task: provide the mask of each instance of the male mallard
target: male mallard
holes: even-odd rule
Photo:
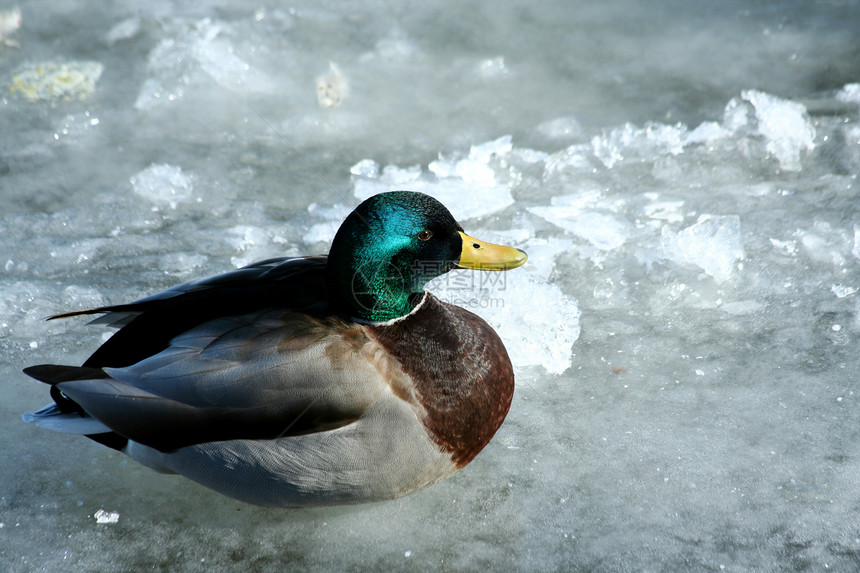
[[[500,338],[484,320],[462,308],[443,302],[422,289],[428,281],[454,268],[504,270],[522,265],[528,257],[518,249],[488,244],[467,236],[443,204],[424,194],[400,191],[375,195],[357,206],[338,230],[328,256],[270,259],[216,277],[188,282],[136,302],[62,314],[51,318],[103,313],[95,322],[122,327],[81,366],[40,365],[24,369],[27,374],[50,385],[54,403],[23,419],[56,431],[80,434],[121,451],[155,470],[181,474],[221,493],[250,503],[272,506],[307,506],[374,501],[402,496],[448,477],[469,463],[491,439],[508,412],[514,388],[513,368]]]

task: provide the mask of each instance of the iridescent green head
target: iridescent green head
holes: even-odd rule
[[[424,286],[430,280],[454,268],[460,267],[499,270],[519,266],[526,261],[525,253],[516,249],[491,245],[468,237],[447,209],[438,201],[424,194],[406,191],[394,191],[373,196],[363,202],[347,217],[334,238],[327,262],[326,283],[330,299],[351,317],[373,322],[382,322],[407,315],[421,299]]]

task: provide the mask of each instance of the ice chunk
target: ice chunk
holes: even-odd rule
[[[370,159],[365,159],[360,161],[351,167],[350,172],[353,175],[368,178],[377,178],[379,175],[379,164]]]
[[[135,16],[126,19],[113,26],[108,32],[105,37],[106,42],[110,45],[116,44],[116,42],[132,38],[140,32],[141,26],[141,21],[139,17]]]
[[[750,122],[749,111],[749,105],[736,98],[732,98],[727,104],[724,110],[722,126],[734,133],[738,133],[745,128],[749,126]]]
[[[199,82],[201,77],[207,76],[223,87],[235,91],[249,90],[255,92],[271,90],[272,82],[264,73],[252,67],[238,55],[230,26],[223,22],[205,18],[195,22],[176,21],[170,28],[170,35],[162,39],[149,53],[147,64],[148,79],[143,83],[134,107],[144,110],[182,98],[187,88]]]
[[[627,158],[635,158],[641,161],[651,161],[663,155],[677,155],[683,152],[687,128],[683,124],[671,125],[650,122],[643,128],[638,128],[634,125],[629,123],[620,128],[615,128],[591,139],[592,153],[610,170],[617,163]]]
[[[664,255],[669,259],[681,264],[690,264],[699,266],[719,283],[728,279],[733,272],[736,262],[745,258],[740,235],[740,218],[736,215],[719,216],[706,214],[700,216],[696,223],[678,232],[674,232],[667,225],[662,228],[661,245]]]
[[[599,249],[606,251],[617,249],[625,243],[632,230],[631,224],[622,216],[605,210],[616,210],[614,203],[605,199],[598,190],[587,190],[579,193],[552,198],[550,206],[529,207],[528,211],[573,234],[586,240]],[[592,210],[597,207],[601,210]]]
[[[512,361],[518,367],[541,366],[551,374],[560,374],[570,367],[573,353],[572,345],[579,337],[581,312],[575,299],[564,294],[557,285],[548,283],[525,274],[525,277],[512,276],[508,281],[506,290],[497,294],[500,303],[488,309],[488,313],[479,312],[497,331],[505,343]]]
[[[520,177],[519,171],[505,162],[496,161],[500,158],[507,158],[513,148],[510,136],[504,136],[495,140],[472,146],[466,158],[441,158],[430,163],[426,174],[419,166],[403,168],[392,165],[385,166],[380,175],[366,159],[352,167],[355,197],[363,200],[377,193],[399,189],[406,189],[431,195],[447,206],[458,220],[487,215],[501,210],[514,203],[510,188]],[[507,181],[500,180],[500,173],[506,175]],[[504,166],[496,165],[503,162]]]
[[[852,238],[847,230],[836,227],[825,221],[815,221],[811,229],[798,229],[795,233],[810,258],[815,261],[834,265],[840,267],[845,266],[849,246],[852,245]],[[855,246],[857,239],[857,230],[855,226],[853,241]]]
[[[495,328],[505,343],[513,363],[518,367],[541,366],[553,374],[561,373],[571,365],[572,345],[580,335],[580,312],[577,301],[563,293],[557,285],[547,282],[554,266],[555,256],[571,248],[573,242],[569,239],[541,238],[532,237],[532,232],[518,225],[507,231],[494,231],[487,229],[472,229],[474,235],[494,243],[509,244],[522,248],[529,254],[529,262],[521,268],[507,272],[490,272],[461,269],[449,272],[428,283],[427,289],[443,300],[470,310],[481,316]]]
[[[316,81],[317,100],[320,107],[325,108],[330,108],[339,106],[349,93],[349,83],[337,65],[330,61],[328,72],[318,77]]]
[[[815,130],[806,113],[806,108],[801,104],[785,100],[766,93],[754,90],[744,90],[741,95],[744,100],[748,101],[754,106],[758,123],[758,132],[767,139],[766,149],[778,160],[782,169],[789,171],[801,171],[800,155],[804,151],[809,151],[814,148]]]
[[[231,257],[231,263],[237,268],[243,267],[260,260],[268,259],[276,255],[272,250],[272,242],[279,242],[274,231],[266,227],[253,225],[237,225],[227,230],[224,240],[227,244],[240,253]],[[283,255],[279,251],[278,255]]]
[[[451,160],[441,158],[430,163],[428,169],[438,177],[458,177],[467,183],[491,186],[495,184],[495,173],[489,164],[493,156],[501,156],[510,152],[513,147],[510,135],[500,137],[496,140],[472,146],[468,157],[460,160],[455,159]]]
[[[847,84],[835,95],[836,99],[843,102],[860,104],[860,83],[853,83],[851,84]]]
[[[113,511],[108,511],[100,509],[95,512],[93,516],[98,524],[113,524],[118,523],[120,516],[119,512]]]
[[[9,10],[0,11],[0,43],[10,47],[17,48],[21,46],[18,42],[8,37],[17,31],[22,26],[22,15],[20,7],[16,6]]]
[[[191,199],[193,190],[192,178],[184,173],[180,167],[166,164],[154,164],[130,178],[135,193],[157,205],[168,205],[173,209],[180,203]]]
[[[227,230],[226,242],[232,247],[240,251],[244,251],[250,248],[267,242],[268,236],[265,230],[257,226],[243,225],[237,225]]]
[[[593,168],[593,155],[592,146],[584,144],[573,144],[564,149],[549,156],[546,162],[544,177],[549,179],[568,168],[584,171],[591,171]]]
[[[540,213],[556,217],[565,218],[575,216],[584,209],[597,207],[604,195],[597,189],[586,189],[578,192],[566,195],[555,196],[551,198],[550,203],[551,208],[549,209],[539,207],[529,208],[529,211],[542,216]],[[562,227],[565,225],[557,225]]]
[[[235,54],[234,48],[229,41],[221,36],[223,24],[206,19],[200,22],[196,30],[197,34],[192,34],[191,53],[203,71],[211,77],[222,87],[235,88],[247,83],[250,69],[249,65]]]
[[[617,249],[625,243],[631,233],[631,225],[624,219],[617,215],[592,211],[586,211],[571,220],[568,224],[567,229],[576,235],[586,240],[599,249],[606,251]]]
[[[681,154],[688,145],[706,143],[729,137],[734,130],[713,121],[705,121],[691,132],[683,123],[669,125],[650,121],[640,128],[629,122],[618,128],[612,129],[591,139],[591,152],[610,170],[618,163],[627,159],[648,162],[654,161],[662,157],[673,157]],[[735,123],[741,123],[739,117]],[[731,120],[726,123],[732,124]]]
[[[312,215],[318,217],[323,218],[324,222],[319,223],[312,225],[308,231],[304,234],[303,241],[307,244],[311,244],[319,242],[331,242],[336,232],[342,223],[344,219],[348,216],[352,209],[346,205],[338,204],[331,206],[321,206],[314,203],[308,207],[308,212]]]
[[[51,101],[85,99],[94,93],[95,85],[103,71],[103,64],[93,61],[72,61],[68,62],[43,62],[35,64],[26,64],[20,67],[13,73],[11,85],[9,89],[12,94],[18,95],[32,101]]]
[[[684,140],[684,145],[709,142],[727,137],[731,134],[731,131],[722,126],[717,122],[711,121],[707,121],[702,123],[692,131],[687,134]]]
[[[465,308],[483,317],[498,333],[505,343],[512,361],[517,367],[542,366],[550,373],[559,374],[570,366],[572,354],[572,345],[580,334],[579,318],[581,314],[576,300],[567,296],[556,286],[524,272],[490,273],[479,271],[460,270],[448,273],[428,284],[427,288],[442,300]]]

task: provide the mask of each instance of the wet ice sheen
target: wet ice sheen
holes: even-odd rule
[[[74,0],[37,9],[25,2],[17,49],[0,45],[0,194],[0,334],[5,465],[0,465],[0,562],[20,571],[165,570],[204,571],[356,570],[851,571],[860,569],[860,444],[857,416],[860,320],[860,112],[854,23],[860,15],[852,3],[627,3],[444,3],[403,9],[371,2],[344,9],[313,3],[252,6],[233,2],[108,4],[97,11]],[[268,257],[324,252],[341,220],[362,198],[395,188],[423,191],[443,200],[469,233],[528,251],[528,264],[505,275],[457,271],[432,283],[433,293],[482,315],[503,337],[517,372],[517,391],[509,418],[484,452],[459,475],[416,495],[386,503],[330,510],[272,511],[238,504],[176,477],[156,474],[94,443],[37,431],[17,418],[47,402],[46,388],[20,374],[20,367],[41,362],[80,364],[108,334],[83,320],[45,321],[54,312],[123,302]],[[16,73],[46,62],[97,63],[79,91],[51,91],[59,76],[28,75],[35,98],[11,91]],[[349,90],[334,106],[329,76],[322,106],[318,89],[332,61]]]

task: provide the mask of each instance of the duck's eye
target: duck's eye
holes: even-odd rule
[[[433,233],[429,230],[424,230],[420,231],[417,236],[419,240],[424,241],[426,241],[430,239],[433,235]]]

